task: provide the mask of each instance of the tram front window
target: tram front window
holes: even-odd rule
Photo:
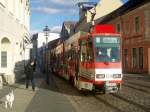
[[[96,61],[99,62],[118,62],[120,59],[119,51],[119,47],[96,47]]]
[[[117,37],[112,37],[108,36],[110,37],[106,37],[102,36],[104,37],[95,37],[94,45],[95,47],[95,53],[96,61],[99,62],[116,62],[120,61],[120,39]]]

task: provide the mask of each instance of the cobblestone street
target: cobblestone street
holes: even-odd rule
[[[150,0],[0,0],[0,112],[150,112]]]
[[[89,92],[85,94],[81,92],[80,92],[66,81],[63,79],[51,74],[50,79],[50,85],[46,85],[45,82],[44,78],[41,76],[36,79],[37,84],[38,88],[34,93],[31,88],[31,87],[27,90],[25,89],[24,82],[23,82],[19,84],[18,83],[12,86],[6,86],[1,90],[0,95],[1,102],[0,103],[0,112],[54,112],[85,112],[83,111],[90,112],[149,112],[150,108],[150,77],[146,75],[130,74],[125,74],[123,80],[124,78],[124,82],[122,87],[122,91],[118,93],[112,94],[106,94],[104,95],[99,93],[95,94],[92,93],[94,92]],[[12,88],[14,91],[15,99],[14,104],[12,109],[5,109],[2,100],[5,94],[7,94]]]
[[[124,78],[124,82],[122,88],[122,89],[119,93],[111,94],[104,94],[106,95],[98,94],[94,95],[93,93],[89,93],[86,95],[83,94],[79,92],[75,89],[71,89],[74,88],[64,82],[66,81],[59,80],[58,78],[56,78],[59,83],[59,85],[58,85],[61,90],[70,100],[74,106],[78,112],[84,112],[82,111],[91,112],[149,112],[150,108],[150,77],[146,75],[132,74],[125,74],[123,80]]]

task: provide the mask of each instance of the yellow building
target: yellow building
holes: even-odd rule
[[[95,15],[93,19],[94,20],[98,19],[99,18],[103,17],[108,14],[115,10],[124,4],[120,1],[122,0],[100,0],[97,4],[97,5],[92,7],[91,5],[89,6],[85,6],[81,4],[80,7],[80,14],[79,21],[76,26],[76,32],[80,31],[79,30],[83,31],[87,31],[89,30],[92,23],[91,22],[93,13]]]

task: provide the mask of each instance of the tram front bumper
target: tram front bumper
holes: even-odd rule
[[[113,83],[108,81],[106,81],[104,85],[105,89],[105,92],[108,93],[116,93],[118,90],[117,83]]]

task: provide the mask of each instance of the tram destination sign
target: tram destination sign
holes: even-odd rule
[[[96,43],[120,43],[120,39],[117,37],[96,37]]]

